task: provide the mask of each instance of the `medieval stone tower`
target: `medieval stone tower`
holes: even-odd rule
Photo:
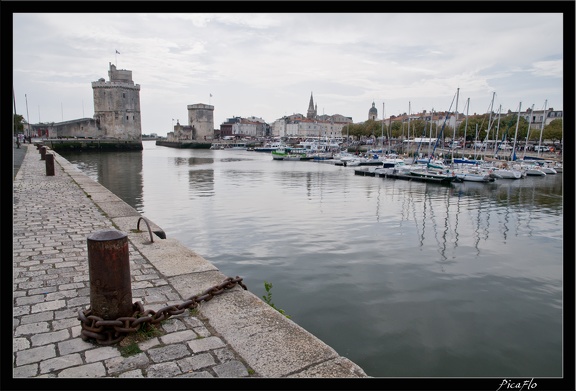
[[[368,120],[377,120],[378,115],[378,111],[375,106],[375,104],[373,101],[372,106],[369,110]]]
[[[139,93],[140,89],[140,85],[134,83],[132,79],[132,71],[126,70],[117,70],[115,65],[109,63],[109,79],[108,83],[103,77],[92,83],[94,102],[94,118],[99,136],[105,138],[116,138],[121,140],[134,141],[141,141],[141,118]]]
[[[214,133],[214,120],[213,116],[214,110],[214,106],[200,103],[197,104],[187,105],[188,113],[188,122],[191,129],[191,140],[203,141],[213,139]]]
[[[311,94],[309,105],[307,112],[307,118],[310,119],[315,119],[317,116],[317,104],[316,106],[314,105],[312,93]]]

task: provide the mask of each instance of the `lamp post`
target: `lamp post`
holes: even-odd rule
[[[27,99],[27,95],[25,94],[26,105],[27,117],[28,127],[27,136],[30,137],[30,126],[29,115]]]

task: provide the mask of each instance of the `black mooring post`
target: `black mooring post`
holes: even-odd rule
[[[46,153],[45,155],[46,175],[49,176],[54,176],[55,172],[54,167],[54,155],[50,153]]]
[[[133,305],[132,301],[128,243],[127,235],[117,230],[102,230],[94,233],[88,237],[88,255],[90,282],[90,303],[93,315],[100,317],[106,320],[115,320],[120,317],[130,317],[133,313]]]
[[[45,146],[41,146],[43,147],[40,147],[41,160],[45,160],[46,150],[47,148]]]

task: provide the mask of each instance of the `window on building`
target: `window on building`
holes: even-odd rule
[[[126,118],[127,122],[129,120],[129,116],[127,114]]]

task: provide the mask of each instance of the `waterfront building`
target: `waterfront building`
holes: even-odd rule
[[[537,110],[532,110],[529,108],[523,113],[521,113],[521,117],[530,123],[530,130],[534,129],[538,130],[542,128],[542,123],[544,120],[544,127],[554,120],[563,118],[563,111],[559,110],[554,110],[553,108]],[[530,117],[532,118],[530,122]]]
[[[187,105],[188,115],[188,125],[181,125],[178,120],[172,132],[168,132],[166,141],[171,142],[189,141],[202,143],[214,139],[214,119],[213,115],[215,106],[201,103]]]
[[[128,141],[132,144],[139,144],[141,150],[141,139],[142,133],[141,128],[140,93],[140,85],[134,83],[132,79],[132,71],[123,69],[118,70],[114,64],[109,63],[109,82],[102,78],[92,83],[94,103],[94,113],[93,118],[86,118],[32,125],[32,132],[34,136],[39,137],[56,139],[69,138],[92,139],[108,139],[122,141]]]
[[[317,114],[317,104],[314,103],[313,94],[311,93],[306,117],[298,113],[296,113],[290,116],[286,116],[276,120],[270,126],[271,134],[276,137],[293,137],[298,138],[317,137],[338,138],[342,137],[343,130],[346,125],[352,122],[352,118],[344,116],[340,114],[328,115],[324,114],[320,115]]]
[[[99,138],[113,138],[128,141],[141,141],[141,134],[140,89],[140,85],[134,83],[132,79],[132,71],[128,70],[118,70],[114,64],[109,63],[109,81],[105,81],[103,77],[92,83],[94,102],[94,119],[96,123],[96,133],[93,135]]]

